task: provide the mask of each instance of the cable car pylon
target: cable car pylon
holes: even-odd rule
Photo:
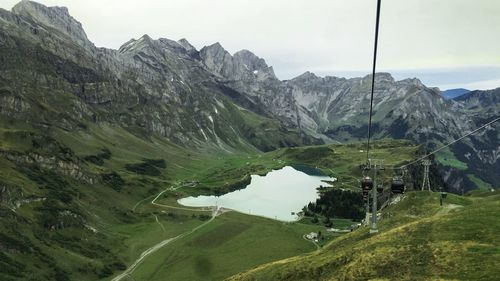
[[[422,185],[421,190],[426,190],[431,191],[429,177],[429,166],[431,165],[431,161],[429,159],[425,159],[422,162],[423,167],[424,165],[424,171]]]

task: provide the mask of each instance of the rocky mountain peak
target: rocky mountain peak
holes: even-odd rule
[[[119,48],[119,52],[123,53],[126,52],[131,52],[137,50],[142,49],[145,47],[154,45],[154,41],[149,35],[145,34],[138,39],[131,39],[125,43]]]
[[[320,78],[313,73],[309,71],[307,71],[302,74],[292,79],[292,81],[303,81],[314,80]]]
[[[196,51],[197,53],[197,49],[191,44],[190,43],[187,39],[183,38],[177,41],[177,43],[178,43],[183,47],[189,52]]]
[[[375,75],[375,82],[378,83],[384,83],[382,82],[389,83],[395,83],[395,80],[391,74],[386,72],[377,72]],[[364,84],[365,83],[371,83],[372,78],[372,74],[368,74],[362,78]]]
[[[200,51],[200,55],[206,67],[213,73],[220,76],[225,77],[230,77],[233,73],[233,59],[229,52],[226,51],[219,42],[217,42],[211,45],[203,47]]]
[[[216,42],[211,45],[203,47],[200,51],[201,53],[209,55],[226,54],[230,55],[222,46],[219,42]]]
[[[160,43],[162,47],[166,48],[180,52],[185,52],[187,51],[186,48],[177,41],[172,40],[167,38],[160,38],[156,41]]]
[[[88,39],[86,34],[82,26],[82,24],[72,17],[66,7],[48,7],[38,3],[26,0],[24,0],[16,4],[12,9],[12,13],[16,14],[23,17],[28,18],[41,25],[53,28],[68,36],[82,46],[92,45]]]
[[[247,66],[249,70],[253,71],[256,70],[266,70],[268,67],[264,59],[260,58],[251,52],[247,50],[240,50],[233,55],[234,58],[239,60]]]
[[[402,83],[412,84],[418,87],[425,87],[425,85],[417,78],[409,78],[398,81]],[[436,92],[440,92],[439,88],[435,88],[436,87],[432,88],[428,88]]]
[[[233,55],[234,60],[238,61],[240,65],[244,66],[244,70],[250,71],[254,74],[262,78],[272,78],[277,79],[274,72],[273,68],[268,66],[264,59],[260,58],[250,51],[245,49],[237,52]]]

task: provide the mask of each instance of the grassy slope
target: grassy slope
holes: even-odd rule
[[[77,191],[71,207],[85,215],[87,225],[98,231],[71,227],[61,230],[49,231],[37,226],[40,202],[26,203],[16,210],[14,219],[4,217],[1,222],[3,227],[1,232],[9,236],[29,240],[42,254],[33,258],[33,252],[22,250],[9,250],[6,256],[26,266],[23,271],[28,275],[37,275],[39,279],[55,280],[55,275],[47,265],[47,259],[57,265],[61,274],[73,280],[100,280],[108,267],[115,274],[121,271],[120,266],[113,265],[117,260],[128,266],[146,249],[163,240],[185,232],[204,222],[197,217],[200,213],[153,206],[149,203],[160,191],[172,186],[182,186],[177,191],[166,193],[158,202],[175,205],[179,197],[195,194],[221,193],[244,186],[249,174],[262,174],[289,164],[306,164],[319,167],[324,173],[336,176],[346,185],[356,185],[357,165],[364,162],[364,153],[359,152],[363,145],[354,144],[345,146],[337,145],[283,149],[267,153],[261,153],[248,149],[244,152],[234,153],[222,153],[212,147],[191,150],[174,145],[164,140],[155,138],[145,139],[135,136],[118,127],[89,125],[87,129],[71,133],[61,130],[52,131],[51,137],[70,150],[80,159],[90,155],[96,155],[106,148],[111,152],[111,158],[105,159],[102,167],[82,160],[81,165],[84,170],[93,174],[116,172],[126,181],[119,191],[101,182],[90,185],[62,176],[70,187]],[[304,233],[325,228],[317,225],[290,224],[285,226],[280,222],[233,213],[229,213],[217,218],[212,225],[166,247],[155,254],[161,259],[166,259],[177,253],[185,254],[200,251],[190,243],[205,235],[210,235],[210,229],[219,227],[218,231],[224,233],[233,226],[243,223],[245,227],[240,234],[219,246],[203,249],[203,255],[214,262],[207,273],[215,279],[220,279],[263,263],[308,252],[316,248],[311,243],[302,239]],[[159,266],[154,258],[145,260],[134,273],[141,277],[152,268],[157,274],[148,273],[153,280],[158,279],[166,272],[179,272],[173,280],[197,279],[196,270],[182,270],[196,267],[200,261],[194,256],[188,255],[177,262]],[[2,150],[24,152],[33,150],[31,137],[25,137],[25,131],[41,136],[46,134],[36,129],[6,122],[0,131]],[[0,162],[1,180],[10,185],[21,187],[24,196],[44,197],[48,192],[19,171],[19,166],[2,158]],[[373,155],[383,156],[393,163],[413,158],[416,147],[404,142],[388,142],[380,142]],[[124,168],[127,164],[138,163],[146,159],[165,159],[166,168],[161,170],[161,176],[138,175]],[[247,254],[249,258],[239,258],[240,248],[253,243],[263,244],[267,247],[253,247]],[[231,270],[222,264],[232,260]],[[268,252],[269,247],[275,247],[276,251]],[[185,184],[191,182],[197,183],[191,187]],[[13,221],[27,219],[22,224]],[[49,237],[40,239],[40,233]],[[340,220],[339,224],[349,223]],[[259,233],[266,234],[260,238]]]
[[[498,216],[500,209],[500,201],[497,193],[492,196],[461,197],[449,194],[444,206],[440,208],[437,193],[419,192],[410,192],[404,196],[402,201],[387,208],[383,213],[384,218],[380,224],[380,233],[370,236],[367,228],[362,228],[330,243],[324,250],[302,257],[292,258],[268,264],[239,275],[233,276],[230,280],[366,280],[371,279],[412,280],[437,279],[452,280],[495,280],[500,272],[498,265],[500,258],[500,243],[497,238],[500,227]]]
[[[138,280],[220,280],[241,271],[263,263],[286,257],[308,252],[316,249],[313,244],[304,240],[301,235],[313,231],[317,231],[324,227],[311,225],[295,224],[287,224],[268,219],[246,215],[234,212],[230,212],[223,215],[206,227],[166,247],[149,257],[131,276]]]
[[[286,224],[267,219],[231,212],[217,219],[213,224],[166,247],[149,257],[133,272],[132,276],[138,280],[165,280],[167,275],[169,280],[219,280],[262,263],[311,251],[316,248],[310,243],[302,239],[302,235],[312,231],[325,231],[325,227],[318,225],[296,223]],[[206,184],[210,181],[218,182],[228,175],[245,175],[250,172],[263,174],[272,169],[286,165],[301,164],[317,165],[326,173],[336,175],[353,182],[352,168],[353,163],[363,163],[365,154],[358,152],[363,144],[355,144],[347,146],[340,145],[307,147],[280,150],[264,154],[226,157],[219,160],[212,160],[211,165],[200,184]],[[389,164],[394,164],[413,157],[416,147],[405,142],[379,142],[373,154],[386,158]],[[182,188],[174,192],[168,192],[159,199],[159,203],[177,207],[176,199],[193,193],[195,188]],[[344,220],[334,220],[335,227],[343,227],[353,222]],[[142,209],[150,208],[145,204]]]
[[[446,148],[438,153],[437,155],[437,159],[440,164],[458,169],[459,170],[465,170],[468,168],[466,163],[464,163],[458,160],[453,153],[449,148]]]

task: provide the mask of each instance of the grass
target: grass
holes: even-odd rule
[[[238,272],[263,263],[312,251],[317,249],[312,243],[303,239],[302,235],[313,231],[324,230],[324,227],[294,223],[284,223],[259,217],[250,216],[234,212],[229,212],[219,217],[212,223],[183,239],[165,247],[148,258],[132,275],[136,280],[165,280],[166,276],[171,280],[220,280]]]
[[[462,162],[456,158],[452,151],[448,148],[446,148],[435,154],[437,155],[436,159],[441,165],[446,166],[452,167],[459,170],[467,170],[468,168],[467,164]]]
[[[112,225],[107,231],[114,233],[119,241],[120,241],[119,246],[114,249],[118,254],[122,256],[127,263],[133,262],[141,253],[153,245],[165,239],[174,237],[187,231],[202,223],[202,221],[191,219],[191,217],[187,216],[172,218],[165,215],[158,215],[159,223],[157,223],[153,215],[149,216],[151,217],[144,218],[141,222],[123,225]]]
[[[405,195],[400,203],[390,206],[383,212],[383,219],[380,224],[380,232],[376,235],[370,235],[367,228],[363,228],[333,241],[321,251],[301,257],[297,257],[268,264],[239,275],[233,276],[231,280],[355,280],[382,279],[415,280],[442,279],[449,280],[495,280],[500,272],[497,262],[500,257],[500,243],[496,237],[500,227],[497,217],[500,207],[499,200],[486,200],[487,196],[483,198],[468,198],[449,194],[443,207],[439,207],[438,194],[426,192],[412,192]]]
[[[492,186],[492,185],[483,181],[476,176],[472,174],[467,174],[468,178],[472,181],[477,185],[478,189],[483,190],[487,190],[493,187]]]
[[[86,184],[65,176],[60,176],[73,198],[62,206],[80,214],[85,218],[85,226],[49,231],[37,225],[43,201],[23,204],[15,211],[24,221],[17,230],[9,226],[19,225],[14,219],[2,219],[2,232],[11,237],[16,237],[15,231],[19,231],[38,248],[41,254],[25,253],[7,254],[15,261],[28,265],[21,274],[25,276],[35,273],[43,280],[56,280],[56,272],[75,280],[108,280],[129,265],[145,250],[159,242],[186,232],[203,223],[200,212],[150,205],[150,201],[161,191],[171,187],[181,187],[175,191],[166,192],[156,203],[179,207],[176,200],[185,196],[203,194],[221,194],[247,185],[250,174],[264,174],[287,165],[301,164],[319,169],[325,174],[337,177],[339,186],[357,188],[358,165],[363,163],[365,154],[361,152],[362,144],[316,146],[281,149],[265,153],[249,150],[241,152],[223,152],[209,148],[187,149],[154,137],[144,138],[132,134],[118,127],[89,124],[86,129],[73,132],[55,129],[49,137],[42,131],[27,127],[5,126],[0,133],[2,149],[9,152],[26,153],[33,151],[40,154],[57,152],[58,157],[67,157],[65,153],[71,152],[70,161],[76,161],[83,171],[95,176],[108,175],[95,184]],[[299,223],[286,224],[268,219],[231,212],[219,217],[205,227],[161,249],[145,260],[132,274],[137,279],[161,280],[166,274],[173,280],[201,280],[201,275],[218,280],[267,262],[315,251],[316,246],[302,237],[306,233],[320,230],[328,238],[319,245],[338,238],[337,234],[327,233],[324,226],[312,224],[306,220]],[[23,191],[23,197],[45,198],[48,191],[27,177],[15,163],[2,158],[0,164],[2,182]],[[395,164],[413,158],[417,147],[409,143],[397,141],[383,141],[374,144],[373,156],[386,158],[388,164]],[[351,224],[349,220],[333,219],[334,227],[342,228]],[[33,147],[42,139],[49,147]],[[44,264],[55,264],[48,269]]]
[[[146,259],[131,275],[138,280],[162,280],[166,275],[172,280],[219,280],[238,272],[268,261],[305,253],[316,248],[311,242],[305,240],[301,237],[308,232],[321,230],[330,239],[335,239],[339,235],[327,233],[325,226],[309,223],[306,218],[302,223],[285,224],[272,220],[231,212],[218,218],[210,225],[183,239],[165,247]],[[297,163],[312,166],[315,161],[320,161],[320,169],[328,173],[333,173],[331,167],[337,170],[336,174],[352,180],[352,160],[362,162],[365,154],[357,156],[361,145],[353,145],[347,146],[331,146],[309,147],[279,150],[264,154],[228,156],[207,160],[210,165],[205,170],[201,169],[191,175],[190,180],[200,180],[195,187],[185,187],[164,194],[157,202],[169,206],[180,207],[177,203],[177,199],[188,195],[210,191],[209,187],[226,184],[227,179],[240,177],[252,173],[266,174],[270,170]],[[381,142],[377,144],[375,155],[388,158],[388,164],[395,164],[412,157],[417,148],[405,142],[393,144]],[[353,221],[333,218],[333,226],[339,228],[349,227]],[[140,210],[145,211],[152,207],[145,205]],[[325,155],[324,150],[333,151]],[[244,259],[234,258],[244,255]],[[255,242],[259,246],[252,247]],[[176,210],[167,208],[164,210]]]
[[[366,164],[366,146],[361,143],[353,143],[344,145],[332,145],[292,148],[285,149],[277,152],[277,157],[289,164],[306,164],[314,167],[318,167],[324,174],[332,177],[336,177],[338,181],[335,185],[336,187],[347,188],[358,190],[359,186],[358,180],[361,176],[361,172],[360,165]],[[393,167],[415,157],[418,147],[410,142],[406,141],[392,140],[383,140],[372,144],[372,149],[370,153],[370,158],[375,159],[384,159],[384,164],[388,167]],[[382,180],[387,180],[392,177],[391,170],[387,170]]]

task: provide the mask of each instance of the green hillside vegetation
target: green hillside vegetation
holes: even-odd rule
[[[437,160],[441,165],[452,167],[461,170],[465,170],[468,168],[466,163],[464,163],[458,160],[453,153],[449,148],[448,148],[441,150],[437,155]]]
[[[135,135],[119,127],[89,124],[76,132],[53,128],[50,132],[14,122],[5,122],[0,132],[0,171],[0,185],[2,189],[0,231],[0,245],[2,249],[0,273],[1,280],[34,279],[45,280],[109,280],[127,268],[147,249],[164,240],[185,233],[206,222],[211,213],[177,205],[177,199],[185,196],[203,194],[221,194],[244,187],[249,183],[251,174],[263,174],[286,165],[300,164],[318,168],[322,173],[339,178],[339,185],[357,187],[358,165],[363,162],[362,144],[288,148],[262,153],[248,146],[243,152],[226,151],[210,146],[187,149],[160,138]],[[193,240],[200,239],[213,228],[220,227],[218,231],[224,232],[239,223],[243,224],[235,238],[217,246],[203,250],[203,255],[215,261],[208,274],[217,280],[264,263],[313,251],[317,246],[301,237],[311,231],[325,231],[325,225],[308,223],[284,224],[277,221],[230,212],[219,216],[209,225],[161,249],[154,254],[165,260],[179,253],[186,254],[195,249]],[[159,279],[162,271],[178,270],[177,280],[197,279],[196,271],[179,269],[195,268],[199,260],[190,255],[173,264],[158,265],[156,258],[147,258],[134,270],[133,275],[144,276],[150,267],[160,272],[150,278]],[[383,141],[375,144],[374,153],[395,163],[414,158],[417,147],[407,142],[395,141]],[[264,243],[277,248],[271,255],[265,247],[253,247],[248,253],[250,259],[234,259],[241,254],[236,250],[252,243]],[[333,225],[345,226],[351,223],[340,219],[332,219]],[[233,260],[232,271],[223,265],[223,260]],[[157,200],[158,206],[150,203],[157,195],[169,188]],[[323,243],[336,236],[328,236]]]
[[[228,280],[411,280],[496,280],[500,272],[498,265],[500,258],[500,243],[497,238],[500,226],[498,215],[500,211],[500,198],[497,193],[476,192],[473,196],[463,197],[449,194],[443,207],[439,205],[439,193],[425,192],[409,192],[403,196],[400,202],[391,205],[383,211],[378,234],[370,235],[365,227],[336,239],[321,250],[304,256],[291,258],[267,264],[238,275],[233,276]]]
[[[177,242],[167,246],[149,257],[131,275],[135,280],[165,280],[166,275],[171,280],[221,280],[239,272],[263,263],[312,251],[317,248],[310,242],[306,241],[301,237],[306,233],[323,229],[317,226],[298,224],[281,223],[273,220],[231,212],[219,217],[211,224]]]
[[[493,187],[492,185],[485,182],[474,175],[472,174],[467,174],[468,178],[476,184],[480,190],[491,189]]]

